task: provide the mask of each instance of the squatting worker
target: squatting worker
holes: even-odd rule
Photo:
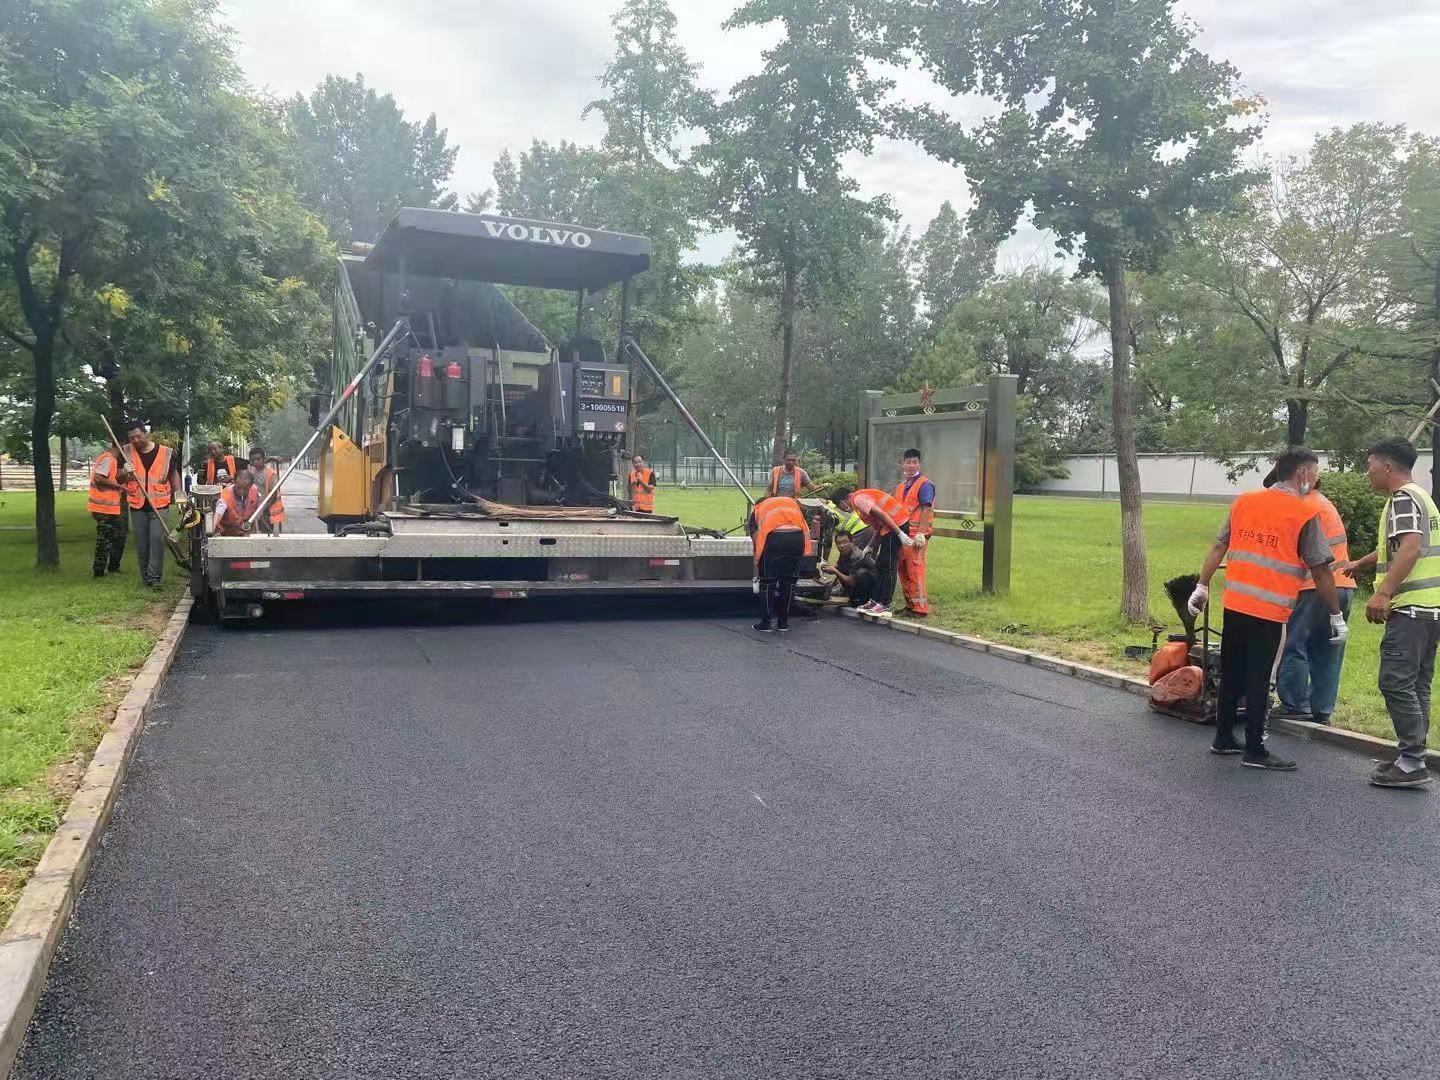
[[[1276,681],[1276,689],[1279,705],[1271,715],[1329,725],[1336,704],[1346,642],[1332,640],[1328,616],[1320,600],[1312,577],[1302,582],[1300,595],[1288,621]],[[1335,561],[1332,568],[1341,613],[1347,621],[1356,585],[1354,578],[1344,569],[1349,565],[1348,540],[1343,518],[1321,490],[1322,476],[1305,499],[1318,509],[1321,525]],[[1266,487],[1272,486],[1276,478],[1273,471],[1266,480]]]
[[[921,453],[917,448],[905,450],[902,459],[902,479],[895,489],[894,497],[902,503],[909,515],[911,535],[925,537],[926,544],[903,548],[900,552],[898,571],[899,581],[907,605],[902,614],[925,618],[929,613],[926,583],[926,551],[934,526],[935,485],[921,472]]]
[[[235,477],[237,469],[235,457],[224,449],[221,443],[212,440],[207,447],[207,455],[202,470],[202,484],[213,485],[224,482]],[[219,475],[224,472],[224,479]]]
[[[834,493],[833,500],[843,511],[856,510],[875,535],[873,546],[876,552],[876,583],[874,599],[856,610],[878,617],[889,617],[897,581],[899,554],[903,549],[925,544],[924,538],[912,538],[908,531],[909,516],[904,504],[893,496],[878,489],[861,489],[857,491],[843,488]]]
[[[278,467],[273,464],[267,464],[265,450],[261,447],[253,447],[249,454],[249,467],[257,492],[258,498],[262,499],[278,486],[280,475]],[[282,532],[285,519],[285,508],[281,494],[277,493],[267,506],[259,522],[268,534],[278,535]]]
[[[96,542],[93,564],[93,575],[97,578],[119,571],[125,547],[128,524],[128,509],[125,497],[125,485],[133,477],[118,448],[112,446],[100,451],[91,468],[87,508],[96,523]]]
[[[798,465],[798,453],[792,448],[786,448],[783,457],[783,464],[772,469],[770,481],[767,490],[767,496],[783,495],[798,498],[811,486],[811,480],[807,472]]]
[[[253,474],[247,469],[243,469],[236,475],[234,483],[226,487],[218,498],[214,507],[215,534],[228,537],[248,536],[252,530],[248,520],[258,507],[261,496]]]
[[[1297,764],[1269,751],[1264,742],[1270,675],[1285,625],[1298,601],[1301,584],[1312,574],[1317,594],[1328,615],[1331,639],[1343,641],[1349,630],[1340,609],[1331,567],[1334,559],[1317,507],[1306,500],[1319,474],[1319,460],[1312,450],[1295,446],[1277,458],[1274,486],[1240,494],[1206,560],[1188,606],[1197,615],[1208,602],[1208,584],[1224,559],[1226,566],[1217,731],[1211,752],[1220,755],[1242,754],[1245,767],[1293,772]],[[1245,746],[1236,743],[1234,729],[1241,699],[1246,705]]]
[[[788,631],[790,613],[802,558],[813,551],[808,522],[798,501],[791,497],[776,496],[763,499],[755,506],[748,521],[753,539],[756,570],[762,607],[762,619],[752,627],[759,632]]]
[[[1390,496],[1381,515],[1376,551],[1351,565],[1355,571],[1376,566],[1377,584],[1365,611],[1369,622],[1385,625],[1380,648],[1378,683],[1397,736],[1398,757],[1374,770],[1370,783],[1385,787],[1419,787],[1432,781],[1425,759],[1437,643],[1440,639],[1440,512],[1431,496],[1411,478],[1417,449],[1407,440],[1392,438],[1377,442],[1369,451],[1367,474],[1372,488]]]
[[[836,535],[837,559],[833,567],[827,568],[834,572],[836,582],[832,589],[832,595],[844,599],[848,606],[862,607],[873,599],[876,582],[874,559],[859,545],[850,533],[841,532]]]
[[[657,483],[654,470],[648,467],[643,456],[637,454],[632,457],[632,467],[628,477],[631,493],[632,509],[637,512],[646,513],[654,513],[654,500]]]
[[[134,420],[127,428],[133,476],[126,486],[142,582],[149,588],[159,589],[163,575],[167,526],[166,515],[172,501],[184,501],[177,456],[171,448],[154,442],[143,422]],[[146,496],[156,512],[146,509]]]

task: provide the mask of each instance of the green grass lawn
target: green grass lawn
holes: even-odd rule
[[[83,493],[60,493],[58,506],[61,570],[41,575],[34,570],[33,494],[0,492],[0,711],[0,920],[7,917],[19,888],[58,823],[84,763],[106,728],[123,676],[145,661],[181,588],[181,574],[167,564],[167,592],[159,599],[141,587],[132,546],[121,573],[96,581],[90,572],[95,533]]]
[[[1129,626],[1118,617],[1121,558],[1118,503],[1048,497],[1018,497],[1016,507],[1011,594],[1001,599],[981,592],[981,544],[939,537],[929,551],[928,583],[935,625],[1122,671],[1141,672],[1144,666],[1124,659],[1126,644],[1149,644],[1150,633]],[[1227,511],[1223,504],[1147,504],[1144,518],[1150,564],[1151,612],[1172,631],[1181,629],[1161,586],[1177,574],[1196,573]],[[1391,739],[1393,732],[1376,686],[1380,629],[1365,622],[1359,596],[1352,614],[1336,724]],[[745,502],[735,489],[679,490],[661,487],[657,493],[656,512],[681,516],[685,523],[727,529],[740,521]],[[1431,745],[1440,748],[1440,734],[1432,730]]]

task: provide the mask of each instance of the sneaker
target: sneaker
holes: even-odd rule
[[[105,569],[93,570],[93,578],[103,578],[106,573]]]
[[[776,629],[779,632],[788,632],[790,629],[789,622],[783,621],[777,624]]]
[[[1369,781],[1374,786],[1393,788],[1421,787],[1432,782],[1433,774],[1425,767],[1411,771],[1403,770],[1396,761],[1379,766],[1370,776]]]
[[[1218,741],[1213,743],[1210,749],[1210,754],[1218,756],[1232,756],[1244,753],[1243,747],[1236,743],[1232,742],[1222,742]]]
[[[1272,753],[1266,752],[1260,755],[1253,755],[1246,752],[1242,761],[1243,767],[1276,771],[1294,771],[1298,768],[1296,762],[1278,756]]]
[[[752,624],[752,629],[761,633],[769,633],[773,632],[773,625],[768,621],[762,621]]]
[[[876,602],[872,601],[856,608],[860,613],[875,616],[882,610]]]
[[[877,609],[874,611],[874,615],[878,618],[888,619],[893,617],[894,613],[888,607],[881,607],[877,605]]]
[[[1311,718],[1313,723],[1323,726],[1330,726],[1331,722],[1331,714],[1314,713]]]

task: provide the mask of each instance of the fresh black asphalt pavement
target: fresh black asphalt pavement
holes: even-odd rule
[[[143,738],[91,877],[61,947],[15,1075],[41,1078],[645,1078],[649,1077],[1340,1078],[1437,1075],[1440,794],[1371,789],[1365,759],[1311,743],[1282,742],[1302,771],[1269,775],[1205,753],[1209,731],[1148,713],[1140,698],[902,634],[827,618],[779,638],[752,634],[747,611],[635,612],[628,618],[492,612],[437,619],[415,611],[307,610],[247,629],[193,628]]]

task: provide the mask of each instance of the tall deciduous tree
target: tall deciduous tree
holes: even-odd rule
[[[915,271],[925,308],[930,337],[934,338],[950,312],[962,298],[973,294],[994,276],[997,248],[993,238],[969,232],[951,202],[946,200],[915,246]]]
[[[709,121],[707,143],[696,153],[713,191],[712,217],[717,224],[736,230],[753,276],[778,294],[781,364],[774,419],[773,457],[779,462],[786,440],[794,366],[796,311],[816,297],[820,288],[852,276],[863,242],[882,233],[881,223],[891,215],[887,201],[857,197],[858,186],[840,165],[846,155],[867,154],[885,127],[879,114],[892,83],[873,74],[874,63],[897,60],[900,52],[881,24],[879,0],[748,0],[725,22],[726,29],[778,25],[783,37],[764,53],[762,71],[737,83]]]
[[[352,79],[330,75],[307,97],[299,94],[287,104],[288,122],[300,154],[299,186],[309,205],[320,215],[338,241],[372,241],[401,206],[454,208],[459,198],[445,188],[453,170],[457,149],[447,143],[447,132],[439,127],[433,113],[423,121],[408,121],[392,96],[367,86],[361,74]]]
[[[679,137],[687,128],[702,123],[708,99],[697,89],[698,64],[692,63],[676,37],[677,20],[667,0],[626,0],[612,21],[615,29],[615,54],[599,81],[608,94],[590,104],[584,112],[597,112],[605,119],[606,131],[601,147],[635,166],[677,160]]]
[[[972,219],[982,228],[1009,232],[1030,205],[1037,225],[1053,231],[1063,249],[1079,256],[1080,272],[1097,276],[1107,286],[1112,357],[1112,409],[1121,501],[1124,562],[1121,613],[1132,622],[1148,618],[1148,583],[1131,384],[1132,351],[1128,283],[1131,270],[1151,268],[1175,242],[1193,211],[1227,205],[1251,180],[1239,169],[1239,156],[1259,131],[1244,121],[1256,104],[1240,96],[1237,71],[1194,47],[1195,27],[1176,16],[1174,0],[1017,0],[999,4],[979,0],[924,0],[916,45],[927,67],[953,94],[979,92],[999,102],[1000,113],[969,131],[927,107],[910,113],[912,130],[933,154],[964,166],[978,202]]]
[[[1312,402],[1340,371],[1377,352],[1399,353],[1405,347],[1394,337],[1404,310],[1395,293],[1386,287],[1389,240],[1398,228],[1405,175],[1403,128],[1363,124],[1319,136],[1306,159],[1290,159],[1276,164],[1269,182],[1254,189],[1240,211],[1209,217],[1178,263],[1181,272],[1216,295],[1249,324],[1264,346],[1266,368],[1259,374],[1260,386],[1271,392],[1277,407],[1283,400],[1287,415],[1286,441],[1295,446],[1306,441]]]

